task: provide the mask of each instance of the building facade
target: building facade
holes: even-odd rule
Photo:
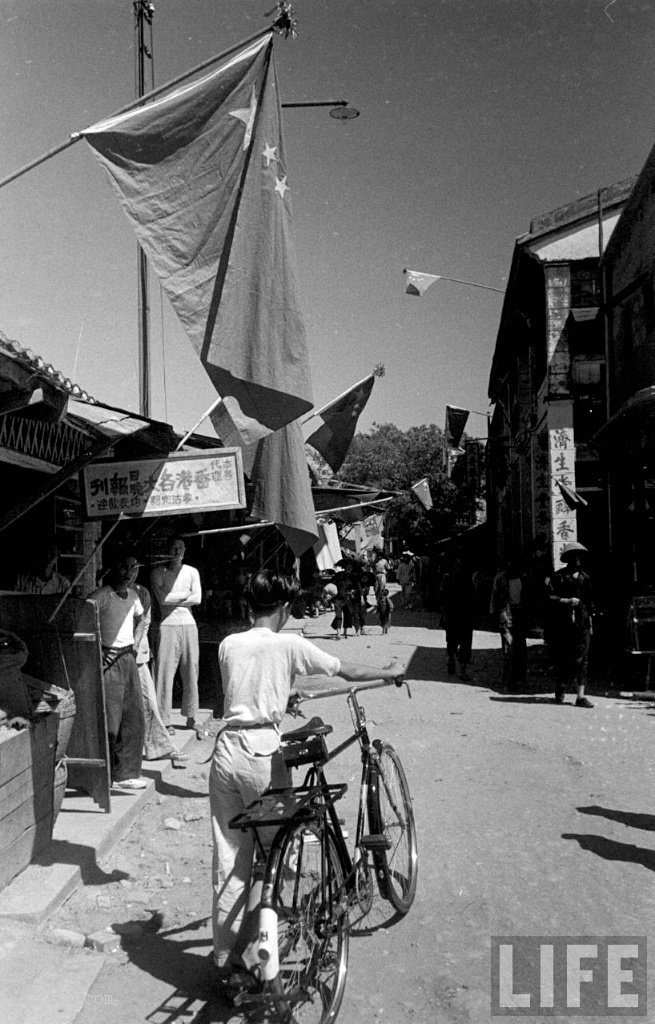
[[[607,468],[591,441],[607,419],[604,332],[599,310],[601,306],[600,260],[636,179],[629,179],[532,220],[529,232],[517,239],[490,373],[489,396],[494,408],[489,424],[487,495],[488,519],[499,563],[510,555],[519,557],[536,572],[546,574],[559,567],[563,545],[578,540],[587,546],[597,562],[609,551]]]
[[[604,322],[608,357],[607,368],[608,424],[599,432],[596,442],[608,474],[610,503],[610,530],[614,579],[618,582],[622,596],[648,593],[655,589],[655,429],[655,148],[647,160],[606,249],[601,266],[605,299]]]

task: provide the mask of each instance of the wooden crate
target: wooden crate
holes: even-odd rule
[[[29,728],[21,731],[0,730],[0,889],[2,889],[48,846],[52,838],[55,759],[58,721],[56,714],[49,714]]]

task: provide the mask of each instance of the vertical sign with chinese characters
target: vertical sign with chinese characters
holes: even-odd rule
[[[556,569],[560,567],[560,557],[564,545],[577,540],[577,526],[576,513],[567,504],[558,485],[560,483],[571,489],[575,489],[575,448],[573,427],[568,425],[557,426],[549,424],[551,521],[552,525],[552,548],[553,564]]]
[[[117,515],[150,516],[201,512],[245,507],[245,491],[240,448],[222,448],[196,452],[174,453],[160,459],[135,460],[127,462],[101,462],[85,467],[83,474],[83,486],[87,518],[92,518]]]

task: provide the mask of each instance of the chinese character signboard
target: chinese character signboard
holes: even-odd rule
[[[559,483],[570,489],[575,487],[575,448],[573,428],[569,426],[559,426],[549,430],[550,458],[551,501],[552,538],[553,560],[555,568],[559,568],[562,550],[566,544],[577,540],[577,520],[575,511],[568,507],[563,498]]]
[[[212,510],[225,510],[245,507],[245,492],[240,448],[221,448],[197,452],[179,452],[157,459],[97,463],[86,467],[83,472],[84,492],[87,516],[91,518],[116,515],[149,516],[204,512]]]

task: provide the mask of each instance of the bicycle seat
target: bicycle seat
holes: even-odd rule
[[[329,724],[325,724],[320,717],[314,716],[304,725],[294,730],[285,733],[281,735],[282,741],[301,742],[312,736],[321,736],[329,734],[333,731],[333,727]]]

